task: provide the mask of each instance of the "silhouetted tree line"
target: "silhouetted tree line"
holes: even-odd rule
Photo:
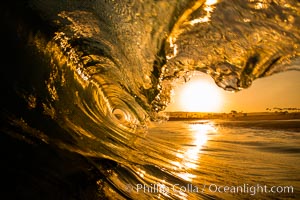
[[[267,111],[277,111],[281,112],[288,111],[298,111],[296,112],[300,111],[300,108],[291,107],[285,108],[273,107],[275,108],[266,108]]]

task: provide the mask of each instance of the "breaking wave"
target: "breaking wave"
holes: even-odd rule
[[[290,70],[300,70],[300,26],[299,0],[266,1],[255,0],[215,1],[146,1],[142,3],[138,1],[45,1],[33,0],[28,2],[19,1],[11,2],[1,9],[2,42],[6,49],[1,58],[8,62],[3,70],[4,77],[1,81],[3,93],[1,117],[5,124],[0,132],[6,136],[33,145],[45,145],[83,156],[102,176],[96,178],[100,196],[111,199],[115,197],[124,198],[188,198],[186,193],[146,193],[140,194],[128,191],[128,185],[144,184],[153,185],[159,180],[165,180],[165,184],[171,186],[173,182],[187,184],[188,180],[179,175],[186,173],[187,169],[173,167],[177,160],[175,148],[167,143],[150,135],[148,129],[152,122],[168,119],[163,113],[170,100],[170,94],[174,85],[179,81],[187,81],[196,70],[208,74],[214,79],[216,84],[226,90],[237,91],[249,87],[255,79]],[[201,194],[201,198],[212,198],[207,195]]]

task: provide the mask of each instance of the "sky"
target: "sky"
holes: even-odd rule
[[[262,78],[254,80],[254,81],[250,87],[241,91],[234,93],[226,91],[216,85],[211,77],[205,74],[196,75],[188,82],[184,84],[178,85],[174,91],[174,95],[172,99],[172,103],[167,107],[166,111],[180,111],[215,112],[230,112],[231,110],[235,110],[239,112],[264,112],[268,108],[281,107],[279,108],[293,107],[300,108],[300,71],[289,71],[272,75],[272,76]]]

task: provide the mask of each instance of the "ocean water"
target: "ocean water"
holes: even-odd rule
[[[172,173],[188,182],[175,181],[171,184],[178,186],[179,189],[169,186],[170,193],[187,191],[181,197],[184,199],[204,199],[208,198],[217,199],[298,199],[300,194],[299,187],[300,187],[299,164],[300,120],[294,120],[236,121],[212,120],[200,120],[198,121],[172,121],[163,123],[149,129],[149,137],[153,137],[161,139],[166,146],[163,151],[171,151],[176,156],[173,159],[174,167]],[[164,178],[159,183],[164,185]],[[143,194],[143,188],[138,190]]]
[[[257,79],[290,70],[300,71],[300,61],[299,0],[253,1],[244,0],[204,1],[185,0],[181,1],[147,0],[78,0],[74,1],[48,0],[11,0],[0,6],[0,20],[2,52],[0,56],[1,60],[0,136],[1,160],[1,199],[181,199],[254,198],[299,198],[299,121],[280,122],[224,122],[216,121],[188,123],[178,122],[161,123],[167,119],[164,112],[170,102],[171,94],[175,85],[187,81],[196,71],[210,75],[218,86],[226,90],[237,92],[248,87]],[[284,191],[285,185],[294,187],[294,194],[250,194],[243,192],[230,193],[221,191],[234,190],[234,186],[244,185],[245,189],[252,186],[269,187],[273,185]],[[141,192],[141,185],[147,187],[151,192]],[[156,192],[157,184],[161,185],[160,192]],[[214,186],[218,192],[213,192]]]

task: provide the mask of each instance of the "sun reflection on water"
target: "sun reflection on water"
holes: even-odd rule
[[[209,139],[209,137],[210,133],[214,133],[218,131],[217,130],[213,123],[196,123],[194,124],[189,124],[189,129],[193,137],[193,141],[191,144],[187,145],[187,148],[181,153],[177,153],[176,156],[181,159],[182,159],[181,162],[176,162],[177,166],[181,169],[187,169],[185,170],[196,169],[199,165],[200,161],[200,157],[202,149]],[[188,181],[191,181],[196,176],[187,172],[183,172],[185,173],[179,173],[178,176]]]

